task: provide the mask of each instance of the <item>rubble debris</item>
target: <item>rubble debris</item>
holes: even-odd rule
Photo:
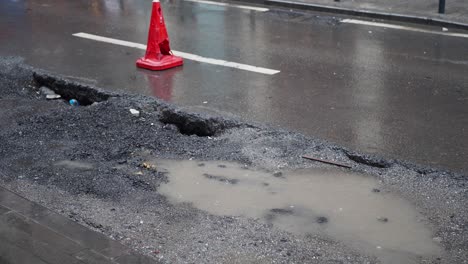
[[[130,113],[134,116],[139,117],[140,115],[140,111],[139,111],[135,109],[129,109]]]
[[[155,170],[156,172],[157,168],[155,165],[145,162],[141,164],[141,168],[142,167],[149,170]]]

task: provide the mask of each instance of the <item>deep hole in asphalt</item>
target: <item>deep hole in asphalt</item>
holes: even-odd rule
[[[87,106],[97,102],[105,101],[109,99],[110,95],[87,86],[68,81],[63,79],[59,79],[49,75],[35,72],[33,76],[34,81],[37,88],[44,86],[50,89],[67,101],[74,99],[78,101],[80,105]]]
[[[211,136],[221,133],[226,129],[225,125],[213,118],[209,119],[200,117],[198,115],[177,111],[171,108],[168,108],[161,111],[160,121],[165,124],[171,124],[176,126],[181,134],[188,135],[195,135],[204,137]]]

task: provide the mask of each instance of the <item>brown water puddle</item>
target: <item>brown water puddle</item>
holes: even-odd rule
[[[346,172],[336,169],[312,169],[284,172],[280,175],[247,168],[237,163],[164,160],[153,162],[161,170],[166,170],[170,182],[161,186],[159,191],[174,203],[190,202],[195,207],[215,215],[242,216],[255,218],[296,234],[313,234],[327,236],[378,257],[383,263],[416,263],[420,257],[436,256],[441,253],[440,247],[432,239],[432,232],[423,222],[423,218],[411,204],[398,196],[388,193],[378,192],[378,181],[372,177]]]

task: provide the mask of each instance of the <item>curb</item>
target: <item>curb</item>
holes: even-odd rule
[[[230,0],[232,1],[258,4],[291,8],[303,10],[309,10],[321,12],[325,12],[342,14],[356,16],[381,19],[415,23],[420,24],[454,28],[468,30],[468,23],[464,23],[429,17],[424,16],[410,15],[391,13],[358,9],[354,9],[330,6],[306,3],[284,0]]]

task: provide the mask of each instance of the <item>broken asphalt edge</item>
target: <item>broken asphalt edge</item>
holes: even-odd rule
[[[255,126],[219,117],[211,116],[202,116],[199,114],[185,112],[178,108],[164,102],[156,98],[143,96],[131,95],[130,94],[109,92],[104,89],[69,80],[66,77],[54,75],[53,73],[34,69],[33,72],[33,82],[37,87],[46,86],[67,100],[72,98],[78,100],[81,105],[88,105],[105,101],[113,97],[137,97],[146,101],[155,106],[152,110],[160,113],[159,119],[162,123],[175,125],[178,129],[180,133],[187,135],[208,136],[214,136],[221,133],[227,129],[239,127],[255,127]]]
[[[326,5],[313,4],[294,1],[280,0],[229,0],[231,1],[247,3],[251,3],[270,6],[274,6],[286,8],[292,8],[300,10],[314,11],[341,14],[362,17],[397,21],[428,25],[454,28],[468,30],[468,23],[465,23],[425,16],[411,15],[375,11],[363,9],[357,9],[338,7]]]
[[[41,70],[33,69],[33,81],[38,87],[43,85],[47,86],[59,94],[68,93],[73,93],[73,89],[82,96],[91,96],[92,100],[106,100],[113,97],[120,97],[132,99],[153,107],[140,107],[144,111],[154,111],[159,112],[159,119],[162,123],[174,125],[178,128],[180,133],[188,136],[193,135],[202,136],[217,136],[230,129],[239,128],[252,128],[261,131],[276,131],[280,133],[298,133],[284,129],[273,128],[265,124],[241,121],[241,119],[229,118],[185,111],[178,106],[163,101],[157,98],[141,95],[137,95],[111,92],[104,89],[70,80],[65,77]],[[429,175],[436,177],[442,175],[461,181],[468,176],[460,172],[454,172],[446,169],[427,166],[397,159],[391,159],[375,154],[367,154],[345,148],[323,139],[307,136],[305,137],[329,146],[332,150],[344,155],[349,160],[339,160],[351,165],[351,169],[358,169],[357,165],[361,165],[378,170],[385,170],[397,165],[416,172],[422,176]],[[304,161],[305,164],[312,161]],[[297,158],[302,159],[299,155]],[[30,68],[29,66],[22,66]]]

